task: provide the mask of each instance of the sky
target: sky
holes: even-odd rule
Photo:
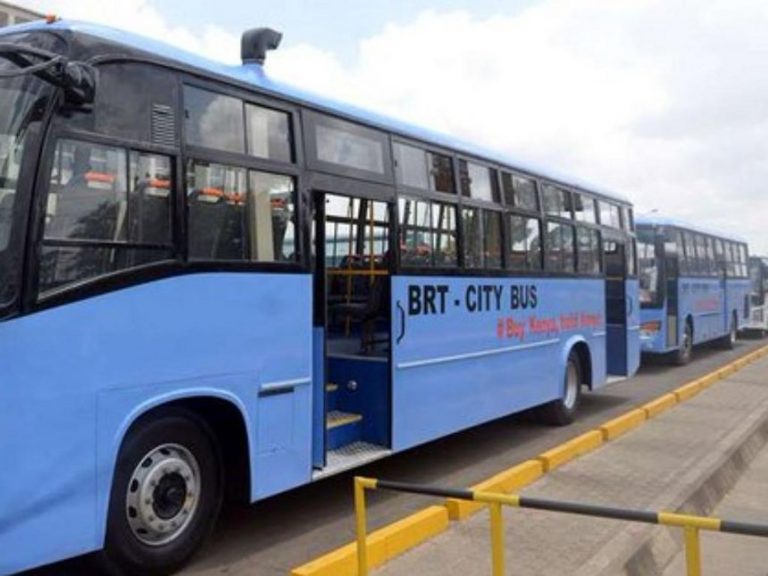
[[[753,253],[768,254],[768,49],[768,3],[764,0],[391,0],[342,0],[261,2],[233,0],[15,0],[19,5],[69,18],[96,21],[158,38],[220,61],[238,64],[240,33],[247,28],[266,25],[284,32],[283,45],[267,58],[266,73],[291,84],[437,130],[513,157],[520,157],[616,191],[632,199],[640,213],[654,211],[748,238]]]

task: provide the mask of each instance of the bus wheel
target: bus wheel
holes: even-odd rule
[[[737,317],[735,313],[732,316],[728,335],[721,339],[721,347],[729,350],[734,348],[736,344],[738,336],[738,330]]]
[[[676,365],[681,366],[688,364],[691,360],[693,351],[693,333],[690,321],[686,322],[686,326],[684,331],[683,338],[680,346],[676,351],[674,359]]]
[[[194,414],[182,409],[169,409],[142,422],[128,434],[118,456],[110,499],[105,547],[102,556],[102,562],[109,571],[116,574],[143,575],[167,574],[177,570],[190,558],[210,533],[220,510],[222,499],[222,478],[219,465],[220,457],[213,434],[207,424]]]
[[[568,358],[565,372],[563,394],[561,398],[544,405],[540,409],[539,415],[541,420],[547,424],[561,426],[569,424],[573,422],[579,407],[582,381],[582,373],[580,360],[578,355],[575,351],[571,351]]]

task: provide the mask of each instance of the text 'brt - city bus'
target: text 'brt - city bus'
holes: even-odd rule
[[[655,216],[638,217],[638,249],[642,314],[641,336],[642,352],[652,354],[672,353],[677,364],[684,364],[690,361],[694,345],[717,340],[730,349],[734,344],[739,330],[748,323],[750,316],[750,283],[748,277],[748,255],[746,243],[732,237],[707,231],[695,226]]]
[[[535,406],[551,422],[565,424],[575,416],[581,387],[595,388],[635,372],[639,361],[639,307],[632,208],[629,201],[408,126],[316,98],[270,81],[262,72],[263,46],[277,45],[278,35],[268,30],[247,35],[243,45],[244,66],[219,66],[164,45],[105,28],[59,21],[10,28],[0,38],[2,108],[0,112],[0,262],[2,277],[0,461],[14,464],[0,468],[0,572],[10,572],[96,550],[126,573],[165,573],[180,567],[210,531],[225,494],[253,501],[489,420]]]

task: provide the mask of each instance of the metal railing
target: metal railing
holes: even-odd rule
[[[768,524],[745,523],[714,518],[669,512],[655,512],[616,508],[583,503],[550,500],[523,496],[462,489],[456,489],[356,477],[354,485],[354,493],[356,520],[358,576],[368,576],[366,490],[382,490],[451,498],[484,503],[490,507],[492,565],[492,576],[504,576],[505,570],[504,529],[502,507],[527,508],[585,516],[678,527],[683,529],[685,548],[687,576],[702,576],[699,531],[704,530],[763,537],[768,537]]]

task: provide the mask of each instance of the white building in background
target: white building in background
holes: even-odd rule
[[[0,1],[0,27],[3,27],[12,25],[25,23],[34,20],[44,18],[45,15],[8,3]]]

